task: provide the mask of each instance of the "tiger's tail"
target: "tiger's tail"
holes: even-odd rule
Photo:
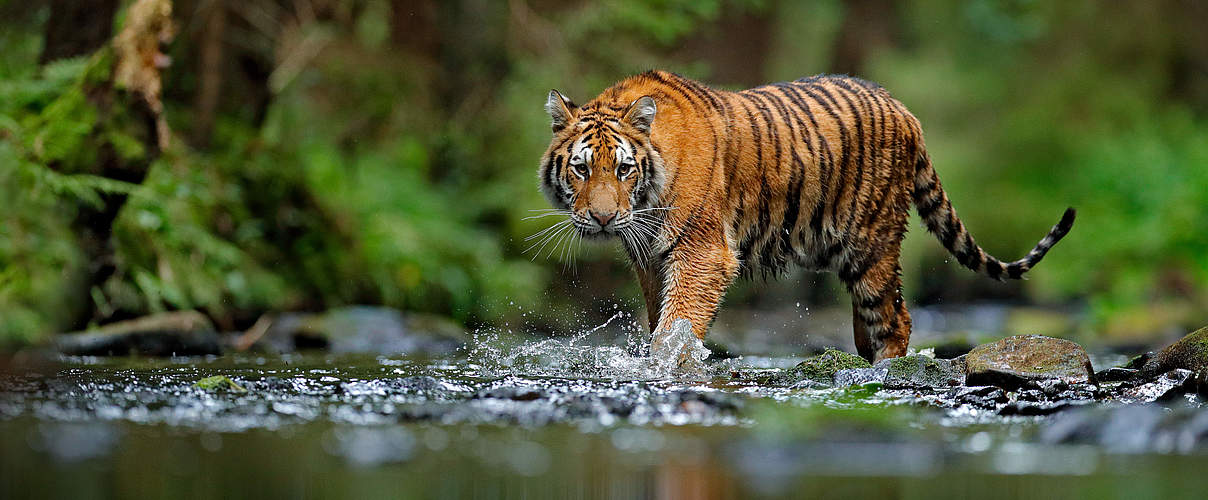
[[[1024,258],[1011,262],[1004,262],[990,255],[977,245],[952,206],[926,153],[921,151],[917,162],[913,190],[914,203],[927,228],[958,261],[961,265],[1000,281],[1007,278],[1019,279],[1042,259],[1049,250],[1069,232],[1075,220],[1076,212],[1072,207],[1067,209],[1060,220],[1036,246]]]

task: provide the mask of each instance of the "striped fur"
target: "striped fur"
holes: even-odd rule
[[[539,171],[543,191],[555,207],[566,209],[584,234],[610,235],[609,224],[579,224],[583,221],[620,220],[633,213],[657,214],[657,224],[640,241],[624,238],[645,295],[655,346],[677,318],[689,319],[697,336],[704,337],[728,286],[741,274],[777,275],[793,263],[811,270],[836,272],[852,294],[855,343],[861,355],[873,361],[905,354],[912,324],[901,295],[899,253],[912,203],[929,229],[963,266],[998,280],[1022,278],[1069,230],[1075,217],[1072,208],[1028,255],[1014,262],[1002,262],[979,248],[952,207],[931,164],[916,117],[879,85],[851,77],[824,75],[733,92],[716,90],[672,73],[652,71],[623,80],[580,108],[554,91],[546,105],[555,134]],[[628,176],[621,176],[623,159],[638,167]]]

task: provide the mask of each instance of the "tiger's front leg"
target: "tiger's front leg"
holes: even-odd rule
[[[723,238],[718,238],[724,241],[713,243],[692,243],[685,241],[672,250],[663,264],[663,294],[657,323],[653,331],[651,349],[652,355],[662,358],[681,354],[665,352],[672,347],[668,344],[672,326],[676,320],[685,319],[690,321],[693,334],[703,340],[728,287],[738,274],[739,264],[735,252],[726,245]]]

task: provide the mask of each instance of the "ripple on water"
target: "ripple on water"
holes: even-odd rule
[[[618,312],[605,323],[570,337],[545,339],[540,341],[509,344],[496,332],[479,332],[474,337],[474,342],[468,351],[468,362],[479,367],[483,376],[515,375],[606,380],[704,380],[710,373],[705,361],[710,352],[692,332],[691,325],[687,320],[676,321],[671,330],[657,342],[650,356],[634,355],[646,340],[637,338],[631,330],[625,346],[590,344],[587,339],[625,315]]]

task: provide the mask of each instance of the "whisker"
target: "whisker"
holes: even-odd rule
[[[526,242],[539,237],[548,232],[558,227],[570,223],[574,221],[566,220],[564,221],[560,221],[532,235],[525,238]]]
[[[645,267],[652,257],[653,249],[651,248],[651,244],[650,240],[641,238],[639,237],[641,249],[642,254],[639,263],[642,267]]]
[[[637,226],[626,228],[627,240],[636,260],[641,267],[645,267],[646,262],[649,260],[650,250],[648,243],[639,231]]]
[[[552,216],[565,215],[569,214],[569,211],[558,211],[556,212],[551,212],[535,215],[523,217],[521,220],[529,220],[542,218]]]
[[[534,243],[522,253],[526,253],[539,245],[540,245],[533,257],[534,261],[538,255],[539,256],[543,248],[557,235],[569,225],[564,223],[559,223],[546,230],[547,235],[540,240]],[[551,232],[549,231],[554,228],[559,228],[555,231]]]
[[[553,254],[558,247],[561,243],[566,237],[568,233],[565,229],[567,228],[565,227],[559,230],[555,239],[557,240],[546,255],[546,259],[552,258]],[[571,233],[574,231],[574,227],[569,225]],[[538,255],[542,252],[539,248]]]
[[[643,266],[646,259],[647,253],[643,240],[639,234],[637,233],[635,228],[628,228],[628,233],[633,249],[634,256],[639,264]]]
[[[633,217],[636,220],[641,220],[655,222],[662,222],[666,219],[650,214],[634,214]]]
[[[655,240],[658,236],[657,228],[650,225],[644,222],[637,222],[633,224],[647,236]]]

